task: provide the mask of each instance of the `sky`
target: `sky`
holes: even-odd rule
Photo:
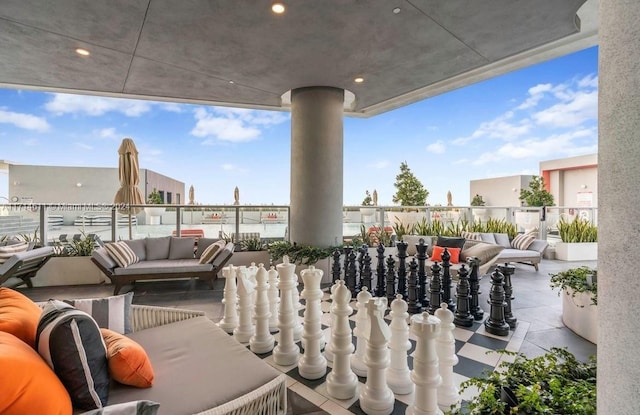
[[[360,205],[367,191],[378,190],[379,205],[392,205],[395,177],[403,160],[429,192],[427,203],[431,205],[446,204],[446,193],[452,191],[454,205],[468,205],[470,180],[525,174],[539,174],[539,162],[597,152],[597,46],[475,84],[366,119],[344,117],[344,205]],[[140,166],[185,182],[185,190],[194,185],[196,202],[206,204],[233,204],[233,188],[239,187],[241,204],[289,204],[290,180],[290,113],[283,112],[121,99],[0,88],[0,159],[22,164],[68,166],[118,167],[118,146],[124,137],[132,137],[139,152]],[[7,195],[8,182],[0,175],[0,198]]]

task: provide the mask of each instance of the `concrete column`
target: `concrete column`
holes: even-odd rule
[[[638,186],[640,174],[640,55],[640,3],[636,0],[600,0],[599,99],[599,155],[598,180],[599,186],[598,211],[598,309],[599,317],[597,394],[599,415],[640,414],[640,356],[637,352],[640,341],[640,279],[637,274],[640,245],[637,241],[640,233],[640,193]]]
[[[301,244],[325,247],[342,244],[343,170],[343,112],[344,90],[330,87],[308,87],[293,90],[291,94],[291,199],[290,240]]]

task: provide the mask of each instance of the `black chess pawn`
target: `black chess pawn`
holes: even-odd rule
[[[477,257],[471,257],[467,259],[467,263],[470,267],[471,271],[469,275],[470,295],[470,311],[473,316],[475,320],[482,320],[484,316],[484,310],[480,307],[479,302],[479,284],[480,278],[478,274],[479,267],[480,261]]]
[[[430,304],[427,310],[430,314],[433,314],[439,309],[442,302],[442,290],[440,273],[442,268],[436,261],[431,267],[432,275],[429,288],[430,296]]]
[[[454,324],[458,326],[469,327],[473,326],[474,319],[470,312],[470,304],[469,300],[470,294],[470,287],[468,277],[468,271],[464,264],[462,264],[458,272],[458,282],[456,288],[456,309],[454,317]]]
[[[446,303],[449,310],[455,311],[455,304],[451,297],[451,293],[453,286],[450,271],[451,264],[450,261],[451,256],[446,246],[441,256],[442,261],[442,265],[443,271],[441,279],[442,291],[442,302]]]
[[[361,273],[361,287],[366,287],[369,292],[371,292],[372,286],[372,273],[371,264],[372,260],[368,252],[366,252],[363,258],[363,265]]]
[[[397,275],[398,283],[397,293],[402,295],[402,297],[405,301],[407,298],[407,274],[406,265],[407,251],[408,245],[405,241],[400,241],[396,243],[396,245],[398,251],[397,256],[399,260],[398,269]]]
[[[426,245],[424,239],[420,238],[418,244],[416,244],[416,257],[418,264],[418,301],[425,308],[429,306],[429,293],[427,289],[427,278],[426,267],[427,251],[428,245]],[[436,305],[440,308],[440,302]]]
[[[511,277],[515,272],[515,266],[505,263],[504,265],[500,265],[497,267],[503,275],[504,279],[503,283],[505,294],[505,320],[511,329],[515,329],[517,325],[517,318],[513,315],[512,310],[513,288],[512,284]]]
[[[408,291],[407,295],[408,313],[412,314],[416,314],[422,312],[422,306],[418,299],[418,278],[417,273],[418,265],[415,256],[409,264],[409,275],[407,281]]]
[[[386,296],[388,301],[387,304],[391,305],[391,303],[395,298],[396,279],[395,266],[395,261],[392,255],[389,255],[386,261],[387,265],[386,282]]]
[[[386,294],[385,281],[386,277],[385,256],[385,246],[380,242],[376,250],[377,252],[377,265],[376,272],[377,284],[375,292],[375,297],[384,297]]]
[[[509,326],[505,320],[504,313],[505,305],[505,295],[503,283],[504,276],[497,268],[491,275],[492,283],[489,295],[490,309],[489,317],[485,322],[485,328],[488,333],[500,336],[507,336],[509,333]]]
[[[345,284],[351,292],[353,298],[358,294],[356,288],[356,277],[357,273],[356,264],[356,253],[352,250],[350,250],[349,254],[347,271]]]
[[[333,260],[332,269],[332,282],[335,283],[336,281],[341,279],[341,266],[340,261],[341,253],[339,249],[335,249],[332,255]]]

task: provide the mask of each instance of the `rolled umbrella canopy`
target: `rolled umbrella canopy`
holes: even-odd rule
[[[234,190],[234,205],[239,205],[239,188],[236,186]]]
[[[448,191],[447,196],[447,206],[453,206],[452,199],[452,195],[451,191]]]
[[[377,190],[374,189],[372,197],[374,207],[378,205],[378,195]]]
[[[194,205],[195,203],[195,192],[194,187],[192,184],[189,189],[189,203],[190,205]]]
[[[120,187],[117,192],[114,199],[114,203],[126,205],[138,205],[144,203],[141,191],[138,187],[140,180],[140,176],[138,158],[138,152],[132,139],[124,138],[118,150],[119,156],[119,173]],[[134,215],[140,212],[143,208],[122,208],[117,210],[121,213]],[[131,221],[129,221],[129,235],[131,239]]]

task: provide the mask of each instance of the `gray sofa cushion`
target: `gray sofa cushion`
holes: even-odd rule
[[[271,367],[226,333],[206,317],[199,317],[140,331],[127,335],[145,349],[156,374],[153,387],[144,389],[134,388],[118,384],[114,382],[110,391],[108,405],[137,400],[152,400],[160,403],[158,415],[181,415],[201,413],[249,393],[279,376],[280,372]]]
[[[480,261],[480,265],[486,264],[490,260],[497,256],[499,253],[505,249],[503,246],[496,244],[491,244],[482,242],[478,242],[478,243],[462,251],[460,257],[460,262],[466,262],[468,258],[473,257],[477,257]]]
[[[138,257],[139,261],[143,261],[146,260],[146,243],[145,239],[139,239],[137,240],[126,240],[124,241],[132,250],[136,255]]]
[[[220,239],[218,238],[200,238],[198,241],[198,246],[196,251],[195,258],[200,258],[204,250],[213,243],[214,243]]]
[[[409,256],[413,256],[417,254],[416,247],[420,239],[424,239],[425,244],[429,247],[432,246],[432,236],[414,235],[403,235],[402,240],[408,244],[407,253]]]
[[[155,274],[170,273],[209,271],[213,269],[213,264],[199,264],[198,259],[182,259],[172,260],[166,259],[164,260],[144,261],[133,264],[125,268],[118,267],[114,269],[114,274],[117,275]]]
[[[513,261],[517,259],[524,261],[534,259],[540,260],[541,256],[539,252],[531,250],[522,250],[511,248],[505,249],[499,254],[499,261],[504,261],[506,260]]]
[[[170,242],[170,247],[168,259],[190,259],[194,258],[195,238],[191,237],[171,237]]]
[[[167,236],[168,237],[147,238],[145,239],[146,249],[146,260],[153,260],[168,259],[170,250],[171,237]]]
[[[481,240],[484,242],[488,243],[497,244],[496,239],[493,233],[480,233]]]
[[[504,247],[505,248],[511,248],[511,243],[508,234],[504,233],[494,233],[494,235],[496,243]]]

